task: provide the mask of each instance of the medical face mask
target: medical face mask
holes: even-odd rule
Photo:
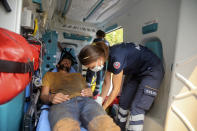
[[[97,72],[103,69],[104,65],[103,67],[102,62],[101,60],[101,65],[99,66],[98,67],[96,63],[96,65],[93,69],[89,69],[92,70],[90,71]]]

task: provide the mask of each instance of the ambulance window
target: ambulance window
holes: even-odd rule
[[[119,28],[114,30],[110,32],[106,33],[106,38],[105,36],[106,39],[110,44],[111,47],[112,45],[117,44],[123,42],[123,28],[121,27]]]

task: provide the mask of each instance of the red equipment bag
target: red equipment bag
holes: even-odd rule
[[[36,48],[33,50],[32,49],[34,56],[34,70],[37,70],[39,68],[40,58],[40,54],[39,56],[41,49],[41,43],[37,41],[35,41],[27,40],[30,45],[31,43],[32,48]]]
[[[0,28],[0,104],[3,104],[7,102],[16,96],[20,93],[21,93],[31,80],[32,72],[37,69],[39,62],[38,64],[39,54],[39,50],[33,46],[28,43],[25,38],[20,35],[2,28]],[[36,63],[33,61],[37,61]]]

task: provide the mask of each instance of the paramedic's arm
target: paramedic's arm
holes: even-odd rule
[[[122,79],[123,74],[123,70],[118,74],[113,74],[112,80],[113,86],[112,92],[111,93],[105,102],[104,101],[103,108],[105,109],[110,105],[119,93],[120,91]]]
[[[101,96],[104,101],[106,97],[110,88],[111,82],[111,72],[107,71],[106,74],[102,88],[102,92],[100,96]]]
[[[46,104],[52,103],[53,104],[58,104],[63,102],[69,100],[69,96],[67,95],[61,94],[63,93],[51,94],[50,96],[49,91],[49,87],[45,86],[43,86],[41,92],[41,96],[40,97],[42,101]]]

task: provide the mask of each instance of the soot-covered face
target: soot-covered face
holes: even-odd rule
[[[71,60],[67,59],[63,59],[60,63],[58,67],[59,70],[63,70],[69,72],[71,67]]]

